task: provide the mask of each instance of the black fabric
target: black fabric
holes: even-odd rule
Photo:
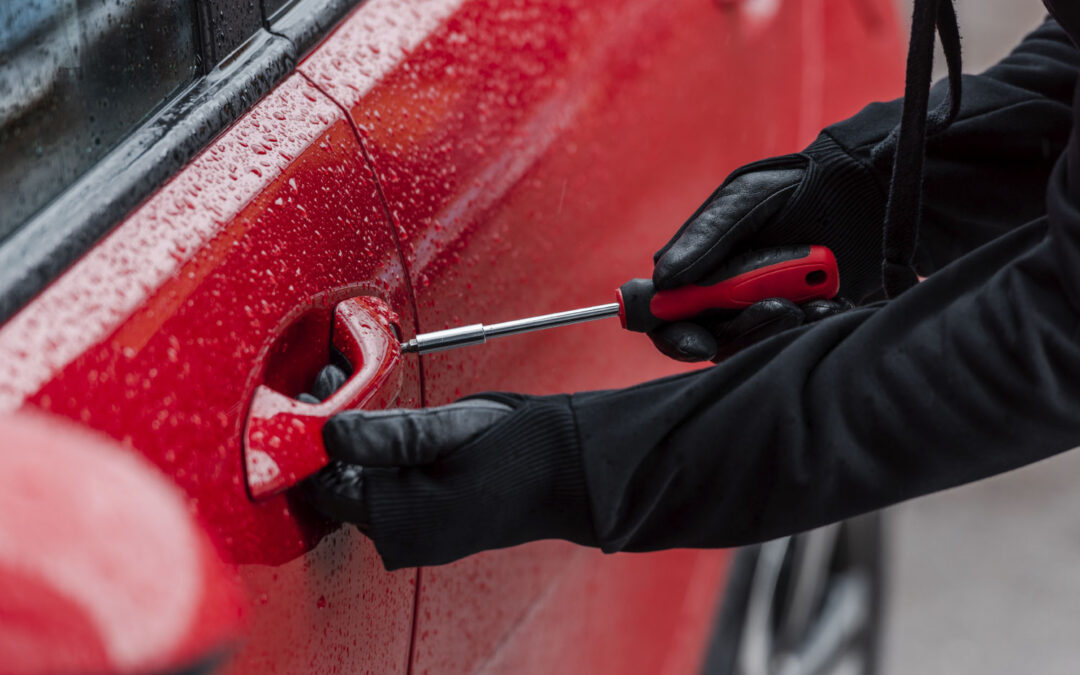
[[[791,301],[781,298],[769,298],[754,304],[739,312],[710,312],[691,321],[682,321],[666,324],[648,334],[659,351],[669,357],[681,361],[691,362],[711,360],[721,360],[752,344],[805,323],[807,318],[802,308]],[[828,303],[839,311],[849,308],[842,303]]]
[[[1072,97],[1080,64],[1080,54],[1058,22],[1048,20],[1031,34],[1001,62],[979,75],[963,75],[963,101],[955,120],[946,130],[927,139],[922,198],[922,216],[914,267],[924,277],[997,236],[1045,214],[1045,190],[1051,167],[1064,149],[1072,124]],[[823,132],[871,170],[882,189],[889,184],[895,153],[894,131],[899,120],[902,100],[870,104],[857,115],[826,128]],[[949,95],[944,81],[932,89],[929,104],[937,109]]]
[[[1080,445],[1080,212],[1075,195],[1065,190],[1065,163],[1061,163],[1050,194],[1051,216],[1013,231],[952,264],[893,301],[853,311],[766,341],[713,368],[620,391],[583,393],[574,396],[597,536],[605,550],[650,550],[670,547],[742,545],[796,532],[1017,467]]]
[[[840,298],[800,306],[780,298],[768,298],[742,311],[711,310],[689,319],[651,328],[647,334],[661,353],[681,361],[722,360],[751,344],[788,329],[850,308],[846,295],[861,298],[880,286],[881,223],[884,209],[884,194],[868,167],[850,156],[828,136],[822,136],[802,152],[758,161],[735,170],[691,216],[654,256],[653,284],[662,290],[694,283],[705,283],[736,256],[781,245],[817,243],[828,246],[837,254],[841,281]]]
[[[597,537],[606,551],[749,544],[819,526],[903,500],[1012,469],[1080,445],[1080,159],[1080,142],[1070,135],[1066,154],[1051,165],[1080,105],[1080,93],[1071,111],[1062,91],[1075,88],[1076,51],[1066,38],[1080,33],[1080,16],[1070,7],[1076,22],[1062,27],[1049,21],[999,66],[966,82],[968,95],[956,122],[931,145],[929,172],[967,183],[963,190],[933,192],[927,209],[935,214],[923,257],[936,273],[893,301],[873,305],[774,337],[713,368],[617,391],[574,395]],[[830,130],[833,137],[885,136],[868,121],[889,107],[880,106]],[[1015,219],[1033,212],[1047,214],[1019,228]],[[966,245],[989,241],[970,253]],[[1029,171],[1044,189],[1035,191]]]
[[[879,289],[879,267],[882,231],[880,226],[885,207],[885,194],[866,165],[854,159],[829,136],[823,134],[800,154],[806,159],[806,174],[787,205],[767,227],[762,229],[753,239],[753,248],[767,248],[808,243],[829,246],[836,256],[841,278],[840,296],[858,302]],[[739,171],[748,170],[756,165],[751,164]]]
[[[371,517],[369,533],[387,569],[447,563],[474,552],[505,547],[540,539],[557,538],[595,546],[584,475],[574,421],[566,396],[519,398],[518,409],[471,441],[429,466],[364,469],[364,495]]]
[[[894,297],[918,282],[913,265],[920,221],[923,168],[927,132],[935,134],[944,130],[955,118],[960,106],[961,92],[959,37],[952,0],[915,0],[913,7],[912,29],[907,61],[905,88],[899,129],[896,135],[896,147],[884,225],[882,279],[886,296]],[[948,87],[950,95],[933,112],[927,113],[932,68],[935,24],[939,27],[949,71]]]
[[[1080,11],[1080,5],[1070,0],[1044,0],[1044,4],[1052,16],[1062,24],[1070,35],[1074,44],[1080,44]]]
[[[928,114],[928,134],[935,135],[945,130],[957,117],[962,101],[962,66],[960,34],[953,0],[938,0],[938,9],[936,19],[936,24],[947,66],[947,84],[949,92],[949,100]]]
[[[1030,463],[1080,445],[1080,143],[1071,136],[1064,156],[1055,162],[1074,115],[1067,92],[1075,85],[1077,54],[1067,37],[1080,31],[1079,23],[1046,23],[997,68],[965,80],[965,100],[953,125],[928,143],[927,176],[945,186],[928,185],[924,213],[928,215],[917,259],[932,276],[892,301],[870,305],[768,339],[711,368],[624,389],[536,399],[455,454],[440,470],[377,469],[379,498],[372,500],[372,537],[391,566],[444,562],[481,550],[545,537],[561,537],[615,551],[743,545],[797,532]],[[872,106],[826,133],[887,183],[873,151],[896,125],[896,103]]]
[[[716,271],[735,252],[753,247],[752,238],[765,226],[774,221],[778,213],[788,204],[798,185],[804,179],[807,159],[800,155],[788,155],[758,161],[734,171],[694,212],[663,247],[654,254],[653,283],[658,290],[672,289],[700,281]]]
[[[840,295],[858,301],[878,288],[881,244],[881,224],[885,207],[885,190],[865,162],[855,159],[829,135],[823,134],[800,153],[770,158],[742,166],[733,172],[654,257],[657,262],[654,278],[658,288],[672,288],[704,278],[724,261],[743,252],[797,244],[816,244],[828,246],[836,255],[841,275]],[[742,216],[734,222],[709,217],[719,202],[747,177],[789,171],[793,168],[802,168],[802,178],[780,192],[786,201],[766,221]],[[747,197],[752,205],[762,201],[762,194],[750,193]],[[690,253],[672,262],[675,251]],[[695,239],[695,227],[699,222],[708,227],[700,227]],[[708,245],[708,256],[697,252]],[[754,213],[762,209],[745,207]],[[738,197],[745,191],[735,190]]]
[[[479,398],[456,401],[449,405],[419,409],[353,410],[334,415],[323,428],[323,437],[327,450],[336,459],[367,467],[424,466],[442,459],[512,413],[514,408],[502,402]]]

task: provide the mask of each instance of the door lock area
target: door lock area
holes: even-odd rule
[[[289,488],[316,472],[329,462],[322,440],[322,428],[328,418],[347,409],[389,407],[398,397],[402,384],[400,338],[396,315],[383,300],[369,296],[357,296],[305,312],[284,330],[268,352],[262,382],[255,388],[243,434],[245,472],[249,494],[254,501],[264,499]],[[329,397],[317,404],[297,400],[298,395],[307,390],[318,371],[331,361],[332,348],[349,362],[352,372],[347,381]]]

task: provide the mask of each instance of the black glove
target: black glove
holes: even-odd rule
[[[868,167],[856,160],[824,133],[802,153],[767,159],[744,166],[732,173],[654,257],[653,281],[659,290],[676,288],[706,277],[732,256],[751,250],[798,244],[816,244],[831,247],[837,258],[841,284],[838,299],[813,301],[800,306],[785,299],[767,299],[739,312],[711,312],[696,319],[668,324],[649,334],[662,353],[683,361],[720,360],[751,344],[808,321],[814,321],[841,312],[880,290],[883,221],[886,195]]]
[[[574,420],[567,396],[529,397],[507,394],[486,394],[439,407],[415,410],[349,411],[334,416],[324,427],[324,442],[334,462],[307,482],[308,493],[316,508],[329,518],[355,524],[373,540],[387,569],[447,563],[476,552],[547,538],[559,538],[586,544],[595,542]]]

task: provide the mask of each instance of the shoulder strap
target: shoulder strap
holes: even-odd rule
[[[883,143],[895,145],[892,170],[884,224],[882,281],[887,298],[895,297],[917,282],[913,261],[917,244],[921,207],[923,168],[927,135],[935,135],[945,130],[958,115],[961,99],[961,47],[953,0],[915,0],[906,70],[905,90],[900,124]],[[949,96],[932,111],[928,111],[933,59],[935,25],[940,36],[948,68]]]

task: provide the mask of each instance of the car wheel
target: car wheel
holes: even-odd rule
[[[877,670],[884,583],[882,517],[876,513],[737,551],[703,669],[705,675],[873,675]]]

